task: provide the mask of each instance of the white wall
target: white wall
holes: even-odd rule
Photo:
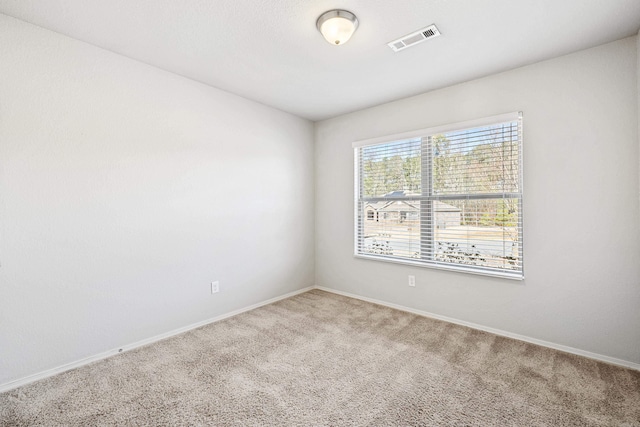
[[[316,123],[316,285],[367,297],[635,363],[640,363],[640,271],[637,62],[636,37],[470,82]],[[526,280],[521,282],[353,258],[353,141],[515,111],[524,112],[524,260]],[[408,274],[416,275],[417,287],[407,287]]]
[[[178,328],[314,284],[313,123],[19,21],[0,14],[0,384]],[[221,280],[221,292],[213,297],[208,287],[211,280]]]

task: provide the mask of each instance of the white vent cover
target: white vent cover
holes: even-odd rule
[[[439,36],[441,34],[434,23],[432,25],[409,34],[402,37],[387,44],[390,47],[396,52],[400,51],[429,39]]]

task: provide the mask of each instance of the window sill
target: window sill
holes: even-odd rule
[[[354,254],[355,258],[377,261],[408,265],[419,267],[442,270],[493,277],[495,277],[519,281],[524,281],[524,276],[521,272],[508,273],[510,272],[478,270],[458,265],[427,264],[419,261],[413,261],[406,259],[372,255]]]

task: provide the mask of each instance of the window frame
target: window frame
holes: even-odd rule
[[[513,112],[484,118],[439,126],[357,141],[352,144],[354,152],[354,257],[359,258],[435,269],[517,280],[524,280],[524,216],[523,135],[523,112]],[[501,199],[508,195],[518,199],[519,207],[518,223],[519,235],[518,247],[520,256],[520,271],[511,271],[488,267],[472,267],[461,264],[443,264],[433,261],[435,243],[434,236],[434,228],[433,199],[426,200],[423,198],[433,196],[432,173],[433,162],[431,144],[431,136],[479,127],[484,127],[513,121],[518,122],[518,140],[519,144],[518,173],[519,192],[515,193],[478,194],[474,195],[439,195],[437,200],[447,199],[458,200]],[[375,202],[377,198],[363,197],[364,187],[359,155],[360,148],[420,138],[423,152],[421,156],[421,194],[419,198],[414,195],[394,198],[394,200],[408,202],[412,201],[420,203],[420,236],[421,258],[414,260],[407,258],[382,256],[375,254],[359,253],[362,246],[360,231],[365,229],[366,216],[359,212],[359,202]],[[427,212],[428,219],[425,219],[424,212]],[[431,222],[427,228],[422,225]]]

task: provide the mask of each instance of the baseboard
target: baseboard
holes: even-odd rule
[[[0,384],[0,393],[5,392],[42,379],[101,360],[114,355],[141,347],[197,328],[235,316],[254,309],[316,289],[360,300],[422,316],[436,319],[460,325],[506,337],[581,356],[600,361],[640,371],[640,364],[578,349],[562,345],[472,323],[396,304],[320,286],[312,286],[295,291],[208,319],[149,338],[94,355],[86,358],[2,384]]]
[[[274,298],[236,310],[205,320],[133,343],[126,345],[57,367],[2,384],[0,384],[0,393],[8,391],[16,388],[48,377],[98,361],[120,353],[128,351],[174,336],[202,326],[223,320],[287,298],[312,290],[315,287],[307,287]]]
[[[456,319],[416,309],[371,298],[320,286],[314,288],[324,291],[356,299],[414,314],[468,327],[497,335],[514,339],[565,352],[608,363],[640,371],[640,364],[611,357],[550,342],[529,337],[522,335],[488,327],[477,324]]]

